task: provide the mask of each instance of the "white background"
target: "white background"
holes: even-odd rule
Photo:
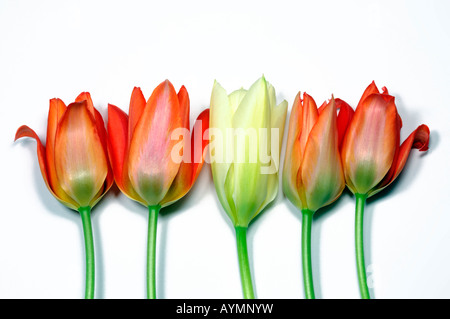
[[[15,130],[26,123],[45,141],[48,100],[57,96],[69,104],[81,91],[90,91],[96,106],[107,120],[107,103],[112,103],[127,111],[132,87],[140,85],[147,99],[158,84],[167,78],[178,88],[184,84],[189,91],[191,102],[191,122],[208,105],[214,78],[230,92],[242,86],[247,88],[263,74],[275,86],[279,98],[289,101],[289,111],[297,91],[307,91],[320,104],[332,94],[355,106],[367,85],[374,79],[380,88],[385,85],[396,98],[398,110],[403,119],[402,141],[420,124],[425,123],[431,128],[430,150],[425,154],[413,151],[405,169],[395,184],[367,204],[365,226],[366,264],[372,266],[369,274],[374,283],[373,296],[377,298],[450,298],[450,215],[448,210],[450,137],[448,91],[450,87],[450,1],[431,1],[169,1],[0,1],[0,76],[1,162],[0,197],[0,298],[82,298],[84,294],[84,245],[79,215],[62,206],[47,190],[40,174],[34,141],[27,138],[13,144]],[[190,194],[163,212],[159,219],[157,265],[157,290],[160,298],[242,298],[233,228],[217,199],[207,164]],[[96,298],[145,298],[147,210],[120,194],[115,187],[92,212],[96,253]],[[278,197],[249,228],[249,246],[256,293],[258,298],[303,298],[300,251],[301,220],[299,214],[280,192]],[[354,199],[347,190],[336,204],[319,212],[313,223],[313,261],[316,295],[320,298],[359,298],[354,251]]]

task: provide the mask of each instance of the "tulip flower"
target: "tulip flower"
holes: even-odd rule
[[[420,125],[400,146],[400,132],[402,125],[402,121],[395,104],[395,98],[389,94],[385,87],[381,94],[373,81],[365,91],[357,107],[344,139],[341,153],[345,177],[347,186],[356,197],[356,214],[355,231],[358,278],[362,297],[366,299],[370,298],[367,282],[364,261],[363,236],[363,221],[364,207],[366,199],[381,191],[393,182],[401,172],[405,165],[411,150],[415,148],[425,152],[428,148],[430,131],[426,125]]]
[[[304,286],[306,296],[309,300],[315,298],[311,262],[311,231],[313,214],[319,209],[334,202],[341,194],[345,186],[344,176],[339,151],[339,147],[353,113],[353,109],[348,104],[341,100],[332,98],[329,103],[325,103],[318,109],[313,98],[304,92],[302,100],[299,92],[295,99],[290,118],[289,129],[283,173],[283,191],[288,198],[302,213],[302,255]],[[337,108],[341,109],[337,116]]]
[[[209,109],[203,111],[199,116],[193,130],[191,139],[189,128],[190,101],[187,91],[183,85],[177,94],[172,84],[167,79],[155,89],[147,102],[139,88],[134,88],[131,98],[129,110],[129,116],[117,107],[110,104],[108,110],[108,121],[107,128],[108,132],[109,154],[117,186],[125,195],[147,207],[149,212],[147,277],[147,298],[156,298],[156,238],[157,220],[160,209],[173,203],[181,198],[190,190],[198,176],[204,162],[203,151],[207,144],[203,139],[203,133],[208,128],[209,120]],[[179,142],[179,132],[183,138]]]
[[[215,82],[213,87],[210,106],[211,110],[210,127],[210,144],[211,166],[214,183],[219,200],[235,227],[239,262],[242,286],[245,298],[254,298],[253,287],[249,265],[246,238],[247,229],[251,220],[263,210],[276,196],[278,189],[278,164],[288,102],[284,101],[277,106],[274,88],[262,77],[253,84],[248,91],[243,89],[237,90],[228,95],[219,83]]]
[[[48,118],[46,146],[42,144],[37,134],[27,126],[21,126],[17,131],[15,140],[24,137],[30,137],[35,139],[37,143],[37,152],[40,169],[46,185],[53,196],[66,206],[79,212],[82,220],[85,240],[86,260],[86,288],[85,297],[91,300],[94,296],[95,275],[94,248],[90,213],[92,208],[104,195],[113,184],[113,175],[108,162],[106,132],[102,117],[94,107],[89,93],[84,92],[77,97],[75,102],[67,106],[59,99],[51,99]]]

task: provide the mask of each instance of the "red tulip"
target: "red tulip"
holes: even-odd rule
[[[44,147],[36,133],[27,126],[21,126],[16,133],[15,140],[25,136],[34,138],[37,142],[37,152],[41,173],[50,192],[61,202],[68,207],[77,210],[81,207],[94,206],[110,188],[113,182],[113,175],[108,163],[106,132],[101,114],[94,108],[89,92],[80,94],[73,103],[67,107],[60,99],[50,99],[46,146]]]
[[[191,153],[191,160],[176,163],[171,157],[172,151],[180,141],[171,138],[172,132],[179,127],[189,130],[189,97],[186,89],[183,85],[178,93],[167,79],[156,88],[147,102],[139,88],[134,88],[130,103],[129,116],[117,107],[110,104],[108,110],[109,117],[108,128],[109,153],[117,185],[124,194],[146,206],[167,206],[184,196],[190,189],[194,183],[203,165],[203,149],[207,146],[207,141],[203,141],[203,132],[208,128],[209,118],[209,109],[202,112],[197,119],[201,125],[201,132],[192,134]],[[194,148],[194,138],[199,134],[200,138],[200,152]],[[181,149],[190,148],[187,143]],[[193,131],[197,130],[196,124]]]
[[[411,149],[415,148],[425,152],[428,148],[430,131],[426,125],[420,125],[400,146],[400,130],[402,126],[402,121],[397,111],[394,97],[388,94],[386,87],[381,94],[373,81],[364,93],[356,109],[354,117],[349,126],[344,140],[341,154],[343,162],[346,182],[351,191],[356,194],[371,196],[379,192],[393,182],[400,173],[405,165]]]

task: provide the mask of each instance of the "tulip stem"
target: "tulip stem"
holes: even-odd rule
[[[356,257],[358,276],[359,285],[362,299],[370,299],[370,295],[367,283],[364,255],[363,230],[363,223],[364,207],[367,196],[368,195],[356,194],[356,207],[355,230],[355,239],[356,253]]]
[[[156,299],[156,244],[157,226],[158,214],[161,208],[158,204],[154,206],[149,206],[148,234],[147,253],[147,299]]]
[[[95,279],[95,263],[94,246],[91,219],[90,212],[91,214],[91,207],[87,206],[78,208],[81,217],[83,228],[85,243],[86,267],[86,278],[85,299],[94,299]]]
[[[315,295],[314,290],[312,269],[311,256],[311,236],[312,220],[314,212],[308,209],[303,209],[302,212],[302,257],[303,275],[305,295],[306,299],[315,299]]]
[[[250,268],[249,263],[247,245],[247,227],[242,227],[238,226],[235,228],[236,232],[236,236],[238,256],[239,262],[241,281],[243,293],[245,299],[255,299],[254,295],[253,286]]]

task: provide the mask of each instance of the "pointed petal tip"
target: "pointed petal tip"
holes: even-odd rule
[[[79,101],[89,99],[91,99],[91,96],[89,92],[84,91],[79,94],[75,100],[75,101]]]
[[[142,91],[140,87],[135,86],[133,89],[132,94],[135,92],[143,94],[142,93]]]
[[[51,103],[60,102],[64,102],[59,98],[53,98],[48,101]]]
[[[108,113],[113,112],[111,111],[116,111],[121,110],[120,108],[113,104],[109,103],[108,104]]]
[[[186,87],[183,85],[182,85],[179,90],[178,93],[179,96],[181,94],[179,93],[188,94]]]

